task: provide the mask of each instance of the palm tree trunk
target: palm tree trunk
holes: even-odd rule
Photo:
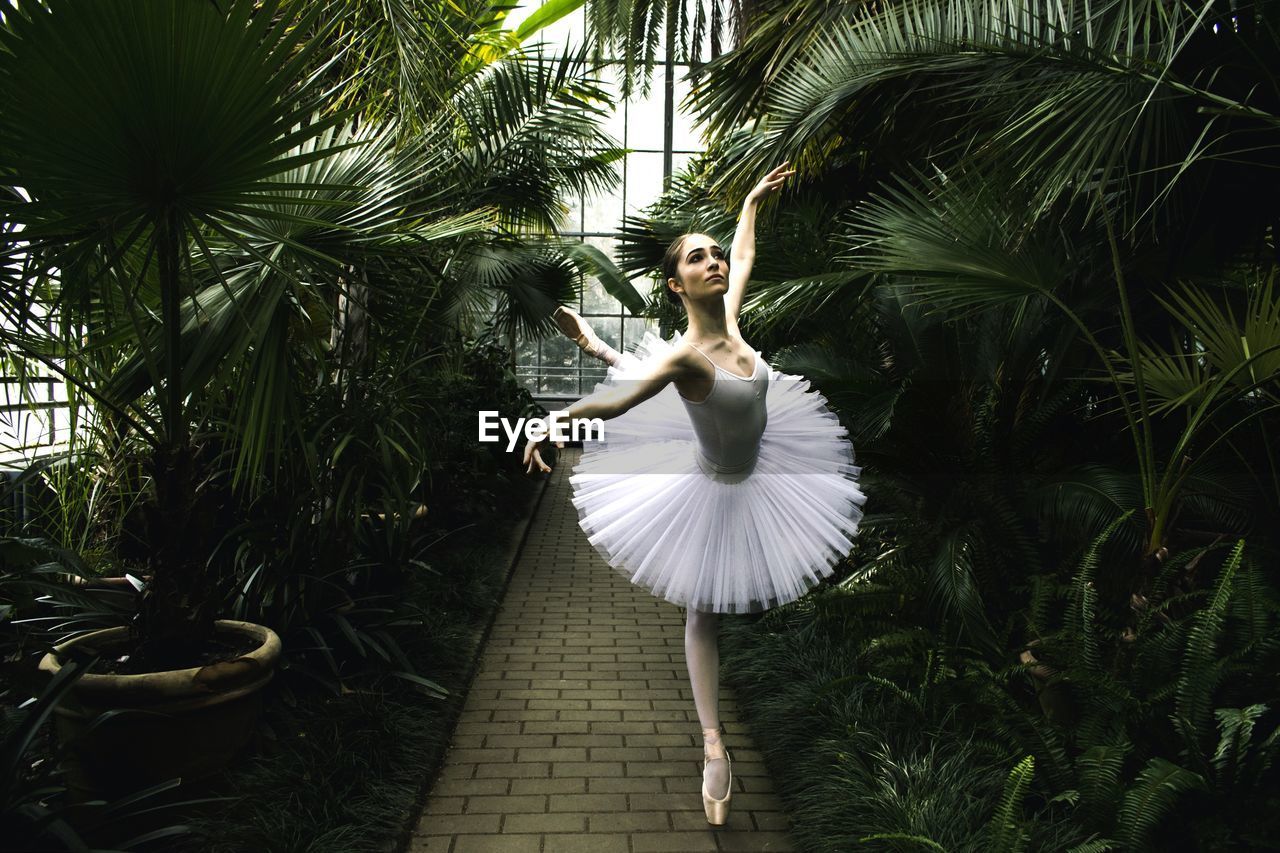
[[[368,349],[368,329],[369,317],[367,307],[369,287],[362,271],[350,269],[337,298],[337,312],[331,333],[332,350],[337,355],[338,365],[335,381],[344,387],[344,394],[350,394],[350,379],[357,374],[367,355]]]
[[[193,666],[212,636],[216,611],[212,584],[204,564],[212,518],[211,507],[201,507],[197,494],[197,450],[192,446],[182,393],[181,306],[183,296],[180,273],[181,225],[174,210],[165,215],[157,246],[159,267],[164,345],[165,386],[161,397],[163,437],[152,453],[152,504],[144,509],[153,580],[142,593],[139,608],[137,646],[129,667],[135,673]]]

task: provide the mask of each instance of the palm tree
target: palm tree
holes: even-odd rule
[[[440,25],[432,43],[450,46],[448,63],[411,55],[423,45],[400,45],[397,84],[418,93],[391,111],[360,100],[369,75],[334,93],[326,88],[345,55],[334,46],[376,55],[378,28],[343,31],[353,21],[327,5],[233,2],[224,14],[211,4],[148,2],[6,7],[1,78],[17,96],[7,100],[0,163],[14,198],[4,206],[9,230],[1,301],[7,346],[59,373],[120,426],[111,432],[149,446],[154,502],[149,523],[154,577],[144,596],[138,667],[175,662],[207,637],[219,602],[205,567],[212,510],[194,425],[217,423],[228,405],[234,482],[253,494],[260,490],[295,433],[305,377],[328,372],[348,383],[362,360],[353,315],[370,308],[380,291],[422,294],[405,330],[428,314],[463,322],[487,306],[486,294],[507,293],[509,324],[549,324],[547,308],[573,287],[556,242],[519,240],[522,230],[554,221],[564,186],[582,191],[610,184],[619,150],[599,132],[596,119],[608,104],[580,53],[549,59],[518,44],[555,16],[552,8],[514,34],[502,31],[489,7]],[[580,268],[594,269],[600,259],[582,249],[570,256]],[[55,335],[35,318],[47,305]]]
[[[153,500],[149,521],[154,579],[142,597],[136,665],[162,668],[188,661],[210,633],[218,602],[206,566],[212,507],[204,490],[192,426],[218,388],[238,382],[241,448],[236,477],[253,482],[287,422],[286,341],[290,314],[326,302],[313,297],[318,283],[348,260],[486,226],[493,218],[482,210],[448,219],[409,201],[407,191],[423,162],[419,155],[389,155],[389,130],[353,132],[343,112],[325,114],[316,76],[298,77],[321,44],[298,41],[316,17],[275,18],[276,4],[233,3],[225,14],[206,3],[107,3],[88,6],[56,2],[6,8],[0,76],[9,90],[0,142],[0,168],[21,199],[5,204],[5,219],[20,226],[6,245],[9,275],[3,297],[6,345],[64,376],[150,448]],[[50,336],[32,311],[47,305],[59,334]]]

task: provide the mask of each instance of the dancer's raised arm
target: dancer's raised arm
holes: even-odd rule
[[[730,253],[728,287],[725,296],[726,317],[736,325],[755,257],[755,221],[756,207],[763,198],[777,191],[789,176],[795,175],[795,171],[786,169],[790,161],[786,161],[767,174],[748,195],[742,208]]]

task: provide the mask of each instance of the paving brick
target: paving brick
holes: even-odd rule
[[[451,748],[448,754],[452,763],[476,763],[476,764],[497,762],[504,763],[512,763],[515,759],[515,750],[511,748]]]
[[[590,753],[590,758],[594,761],[621,761],[625,762],[638,761],[654,761],[659,760],[658,749],[650,747],[630,747],[592,747]]]
[[[442,777],[436,781],[431,791],[431,799],[451,797],[462,797],[474,795],[495,795],[507,793],[510,786],[510,781],[505,779],[452,779]]]
[[[461,815],[425,815],[418,823],[415,832],[421,835],[456,835],[470,833],[499,832],[502,817],[497,814],[463,814]]]
[[[589,835],[571,835],[549,834],[544,836],[544,848],[547,853],[629,853],[629,834],[602,834],[598,833]]]
[[[628,832],[661,831],[670,828],[669,812],[628,812],[605,815],[590,815],[589,820],[589,831],[594,832],[611,832],[624,831]]]
[[[585,831],[588,818],[587,814],[574,812],[572,813],[510,814],[505,816],[503,826],[504,833],[542,833],[547,832],[572,833]]]
[[[583,793],[581,794],[563,794],[551,796],[549,800],[549,811],[554,812],[568,811],[591,812],[610,814],[627,810],[627,794]]]
[[[523,732],[528,735],[548,735],[579,734],[584,731],[584,725],[578,721],[567,721],[549,720],[547,721],[528,721],[523,726]]]
[[[490,747],[511,747],[516,748],[539,747],[555,747],[555,735],[547,734],[519,733],[515,734],[488,735],[483,746]]]
[[[518,721],[502,722],[475,722],[459,723],[455,731],[455,735],[471,735],[516,734],[520,732],[522,724]]]
[[[413,836],[410,841],[408,849],[409,853],[448,853],[454,841],[454,836]]]
[[[541,853],[541,835],[503,835],[479,835],[459,836],[454,844],[453,853]]]
[[[587,791],[588,780],[584,778],[542,778],[540,779],[515,779],[510,782],[511,789],[510,793],[514,795],[534,794],[559,795],[570,793],[583,793]]]
[[[676,832],[654,833],[648,832],[634,833],[630,836],[633,853],[708,853],[719,850],[714,832],[709,829],[705,832]]]
[[[552,776],[607,777],[620,777],[626,775],[626,766],[620,762],[551,762]]]
[[[497,813],[502,814],[525,813],[545,813],[547,809],[547,797],[543,795],[505,795],[501,796],[475,796],[467,798],[465,813]]]
[[[753,820],[757,830],[786,832],[790,827],[790,819],[786,813],[779,811],[757,811],[752,813]]]
[[[703,808],[700,797],[700,782],[699,789],[696,793],[692,791],[675,793],[634,793],[629,796],[629,809],[636,811],[681,811],[696,810],[701,812]],[[731,804],[736,807],[736,799]]]
[[[795,850],[788,835],[780,832],[736,831],[720,834],[718,839],[721,850],[727,853],[790,853]]]
[[[442,796],[433,796],[425,809],[424,814],[430,816],[454,814],[459,814],[463,812],[463,808],[466,798],[459,796],[452,797]]]
[[[555,735],[556,746],[575,746],[592,748],[619,747],[624,747],[624,736],[619,734],[566,734]]]
[[[664,791],[663,779],[656,777],[625,777],[621,778],[591,778],[586,780],[588,790],[593,793],[610,793],[614,792],[639,793],[660,793]]]
[[[501,763],[481,764],[475,765],[475,778],[537,778],[546,777],[551,774],[551,765],[547,762],[531,762],[527,763],[515,763],[509,764]]]

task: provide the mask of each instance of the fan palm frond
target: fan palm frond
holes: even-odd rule
[[[612,102],[586,61],[584,49],[567,48],[559,58],[546,58],[539,52],[515,51],[463,85],[453,99],[453,112],[434,137],[447,144],[449,138],[458,163],[454,174],[473,207],[491,206],[502,211],[510,225],[555,232],[563,214],[559,198],[564,190],[587,194],[613,189],[620,179],[614,166],[625,152],[599,128]]]
[[[1075,539],[1093,539],[1110,526],[1117,514],[1135,510],[1141,506],[1141,485],[1133,473],[1093,463],[1082,463],[1067,470],[1050,476],[1036,486],[1031,494],[1032,502],[1037,506],[1042,525],[1067,541]],[[1135,550],[1141,546],[1142,529],[1136,524],[1124,523],[1114,531],[1115,538],[1127,549]]]
[[[629,99],[636,91],[647,96],[651,84],[653,68],[664,49],[669,47],[673,61],[698,63],[704,60],[704,46],[713,60],[726,48],[740,43],[743,23],[743,0],[609,0],[586,4],[588,37],[595,58],[611,55],[620,57],[624,67],[622,95]]]

